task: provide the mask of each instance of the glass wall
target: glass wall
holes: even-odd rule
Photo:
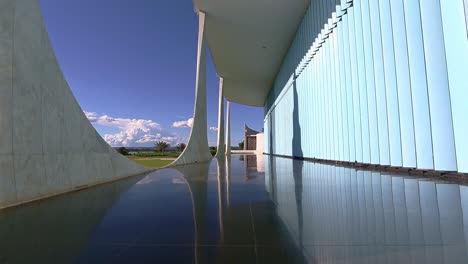
[[[272,154],[361,163],[430,170],[468,172],[468,80],[468,38],[465,0],[415,0],[411,1],[395,0],[312,0],[281,67],[265,104],[265,131],[271,135],[265,137],[266,152]]]

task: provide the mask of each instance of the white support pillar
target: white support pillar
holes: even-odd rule
[[[194,110],[193,120],[193,124],[187,146],[178,159],[171,164],[173,166],[194,163],[207,161],[211,159],[211,156],[208,145],[207,132],[207,110],[206,74],[206,46],[204,34],[205,24],[205,15],[202,11],[198,13],[199,19],[198,50],[197,61],[196,84],[196,90]]]
[[[224,129],[225,131],[224,120],[224,105],[223,84],[223,79],[221,76],[219,79],[219,101],[218,122],[218,136],[217,149],[216,158],[220,159],[225,157],[225,134]]]
[[[228,101],[227,100],[226,118],[226,155],[230,155],[231,153],[231,142],[230,119],[230,102]]]

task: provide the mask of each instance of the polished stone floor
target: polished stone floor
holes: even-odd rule
[[[468,187],[440,181],[339,167],[267,156],[233,155],[231,160],[220,162],[213,160],[209,163],[160,170],[150,174],[112,183],[18,207],[0,211],[0,263],[266,263],[468,263]]]

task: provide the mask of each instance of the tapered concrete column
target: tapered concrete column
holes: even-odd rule
[[[207,135],[207,111],[206,102],[207,98],[206,93],[206,46],[204,34],[205,24],[205,15],[202,11],[198,13],[199,19],[198,50],[197,60],[196,83],[196,90],[194,110],[193,120],[193,124],[187,146],[181,155],[171,164],[172,166],[186,164],[201,162],[210,160],[212,156],[211,155],[209,149]]]
[[[230,102],[228,101],[227,100],[226,118],[226,155],[230,155],[231,153],[231,142],[230,119]]]
[[[219,79],[219,101],[218,122],[218,135],[217,150],[216,157],[219,159],[224,158],[225,154],[225,141],[224,136],[225,138],[224,128],[225,130],[224,123],[224,106],[223,85],[223,79],[221,76]]]

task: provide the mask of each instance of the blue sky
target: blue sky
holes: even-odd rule
[[[187,140],[191,128],[173,128],[173,122],[186,121],[193,116],[193,112],[198,24],[198,19],[191,0],[177,0],[165,1],[141,0],[40,0],[42,10],[47,29],[59,63],[68,82],[83,110],[87,112],[97,130],[107,141],[117,145],[123,142],[129,145],[152,145],[150,141],[162,138],[171,141]],[[262,130],[264,109],[233,104],[231,108],[232,144],[237,145],[243,138],[243,123],[245,122],[255,129]],[[218,79],[210,56],[208,56],[207,75],[208,103],[208,127],[217,127]],[[208,130],[210,145],[215,145],[217,135],[216,131]]]

